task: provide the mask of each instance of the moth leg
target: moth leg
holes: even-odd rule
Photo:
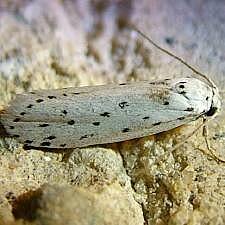
[[[66,151],[62,153],[63,155],[62,156],[62,160],[60,161],[64,162],[68,162],[69,159],[71,155],[74,151],[76,149],[67,149]]]
[[[192,137],[202,126],[203,128],[203,137],[204,137],[207,148],[210,153],[211,154],[206,153],[202,148],[197,147],[197,149],[203,152],[204,154],[209,155],[216,161],[225,163],[225,159],[223,159],[216,155],[215,151],[210,145],[208,138],[208,130],[206,124],[209,121],[204,118],[203,117],[203,122],[194,130],[191,133],[185,137],[185,140],[177,144],[172,148],[171,152],[175,151],[177,149],[185,143],[186,143],[188,139]]]
[[[189,138],[191,138],[203,125],[204,127],[204,123],[201,124],[194,130],[189,134],[185,136],[185,137],[184,141],[182,141],[174,146],[171,150],[171,152],[174,152],[176,150],[189,140]]]
[[[225,163],[225,159],[220,158],[215,152],[215,151],[210,145],[210,143],[208,137],[208,131],[207,126],[208,125],[204,124],[203,129],[203,134],[207,148],[211,155],[217,162],[221,162]],[[199,148],[198,148],[198,149],[202,150]]]

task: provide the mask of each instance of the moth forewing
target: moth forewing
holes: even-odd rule
[[[194,78],[180,78],[178,79],[166,79],[161,81],[151,82],[148,81],[131,83],[119,85],[104,85],[91,87],[71,88],[52,90],[47,90],[35,91],[30,93],[19,95],[13,100],[8,108],[1,116],[0,122],[4,127],[9,135],[15,137],[28,147],[47,148],[73,148],[106,143],[110,143],[132,139],[158,133],[169,130],[197,119],[201,115],[210,110],[213,94],[211,90],[204,82]]]

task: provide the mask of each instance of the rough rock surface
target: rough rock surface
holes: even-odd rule
[[[165,54],[160,52],[127,28],[128,23],[133,23],[163,46],[180,56],[213,79],[222,92],[225,86],[225,78],[223,74],[225,70],[225,28],[225,2],[221,0],[212,1],[194,0],[187,1],[139,0],[108,0],[79,0],[75,1],[51,0],[47,1],[41,0],[30,1],[24,0],[0,0],[0,110],[5,107],[15,94],[36,89],[58,88],[71,86],[94,85],[106,83],[142,80],[153,80],[161,78],[189,75],[191,71]],[[224,164],[215,162],[210,156],[197,149],[198,146],[206,150],[201,130],[173,153],[169,151],[175,143],[179,142],[196,127],[197,122],[185,127],[161,134],[120,143],[74,150],[71,154],[42,152],[33,150],[26,151],[13,139],[0,139],[0,224],[75,224],[80,225],[99,224],[155,224],[159,225],[174,224],[225,224],[225,185]],[[224,105],[219,116],[209,123],[209,139],[217,154],[224,156],[225,135],[224,130]]]

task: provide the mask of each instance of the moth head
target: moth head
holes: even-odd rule
[[[205,75],[200,73],[197,74],[201,76],[198,78],[203,78],[199,80],[203,81],[206,85],[207,85],[209,90],[211,90],[211,95],[210,99],[208,96],[206,99],[208,102],[209,107],[208,111],[204,112],[203,116],[209,119],[213,118],[217,115],[221,108],[221,98],[219,94],[218,88],[217,87],[211,79]]]
[[[221,106],[221,99],[217,88],[214,84],[213,86],[211,86],[212,91],[212,95],[211,104],[209,110],[204,114],[206,117],[210,117],[211,118],[215,117],[220,110]]]

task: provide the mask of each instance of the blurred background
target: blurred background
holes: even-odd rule
[[[48,0],[36,0],[32,1],[24,0],[0,0],[0,73],[1,85],[4,89],[4,81],[9,80],[14,82],[17,91],[42,88],[73,86],[117,82],[123,82],[129,80],[149,80],[164,77],[171,77],[191,73],[182,65],[163,53],[157,50],[129,28],[129,24],[133,24],[162,46],[180,56],[203,72],[216,79],[220,84],[224,84],[224,52],[225,46],[224,42],[225,2],[221,0],[212,1],[198,0],[179,1],[175,0],[166,1],[158,0],[111,0],[106,1],[100,0]]]

